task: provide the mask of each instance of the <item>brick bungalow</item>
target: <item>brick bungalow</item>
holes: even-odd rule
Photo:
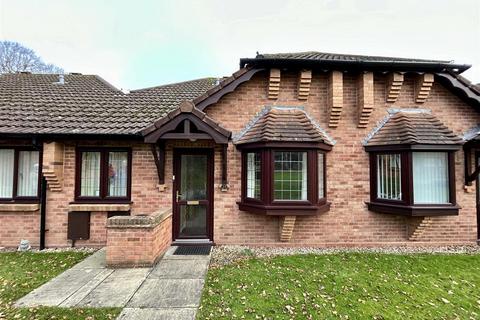
[[[0,245],[14,248],[24,238],[36,247],[107,246],[107,262],[112,265],[152,264],[170,244],[234,244],[276,246],[392,246],[474,244],[480,237],[477,175],[480,152],[480,89],[461,76],[470,66],[443,61],[304,52],[287,54],[266,54],[240,60],[240,69],[231,76],[220,79],[208,78],[126,92],[120,91],[97,76],[77,74],[60,75],[8,74],[0,76]]]

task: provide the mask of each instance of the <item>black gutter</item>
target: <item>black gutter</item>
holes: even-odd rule
[[[111,140],[143,140],[143,136],[140,134],[95,134],[73,133],[33,133],[35,132],[27,133],[20,133],[0,132],[1,138],[13,138],[30,139],[35,138],[42,141],[55,140],[94,140],[110,139]]]
[[[45,245],[46,225],[46,204],[47,196],[46,198],[47,192],[47,182],[46,178],[42,175],[41,187],[40,208],[40,242],[39,249],[41,250],[45,249]]]
[[[282,59],[260,58],[244,58],[240,59],[240,68],[247,66],[264,67],[306,67],[320,69],[330,69],[334,68],[342,70],[373,71],[384,71],[423,72],[441,72],[449,70],[459,74],[469,69],[472,65],[434,62],[415,62],[393,61],[351,61],[300,59]]]

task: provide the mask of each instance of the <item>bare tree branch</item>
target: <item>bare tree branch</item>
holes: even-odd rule
[[[32,72],[33,73],[64,73],[63,69],[55,65],[46,63],[31,49],[24,47],[19,42],[5,41],[0,41],[0,73]]]

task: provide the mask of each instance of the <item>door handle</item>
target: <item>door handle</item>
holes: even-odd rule
[[[177,203],[180,199],[181,196],[182,198],[182,193],[181,195],[177,189],[176,194],[176,201]]]

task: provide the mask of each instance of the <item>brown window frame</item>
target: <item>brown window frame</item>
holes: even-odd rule
[[[41,184],[42,170],[43,154],[42,150],[34,147],[22,146],[1,146],[0,149],[10,149],[14,150],[14,158],[13,181],[13,190],[11,198],[0,198],[0,203],[10,203],[14,202],[19,203],[38,203],[40,200]],[[22,151],[35,151],[39,152],[38,182],[37,189],[37,196],[18,196],[18,185],[19,153]]]
[[[370,152],[370,201],[366,202],[369,210],[381,213],[410,216],[431,216],[458,215],[460,208],[456,201],[455,166],[455,150],[449,149],[433,148],[399,149],[391,148],[393,149],[377,150]],[[448,204],[414,204],[413,167],[413,152],[445,152],[448,156],[449,201]],[[401,158],[401,180],[402,200],[391,200],[378,198],[377,191],[377,156],[385,154],[400,154]]]
[[[242,150],[241,197],[241,201],[237,202],[240,210],[257,214],[276,215],[312,215],[328,211],[331,204],[327,200],[328,193],[327,190],[327,150],[315,148],[295,147],[282,147],[281,145],[277,147],[253,148],[247,148]],[[274,152],[307,152],[307,200],[274,200]],[[260,152],[261,173],[260,190],[260,199],[251,198],[247,197],[247,153]],[[323,181],[324,187],[324,191],[323,198],[319,198],[318,177],[318,153],[322,153],[324,157],[323,166],[324,177]]]
[[[76,150],[75,199],[74,203],[110,203],[114,204],[119,203],[130,203],[131,201],[132,162],[132,152],[131,148],[111,147],[78,147]],[[127,169],[127,195],[124,197],[120,197],[108,196],[108,154],[111,152],[127,152],[127,158],[128,162]],[[97,197],[93,196],[81,196],[81,156],[83,152],[100,152],[100,181],[99,185],[100,189],[100,196]]]

